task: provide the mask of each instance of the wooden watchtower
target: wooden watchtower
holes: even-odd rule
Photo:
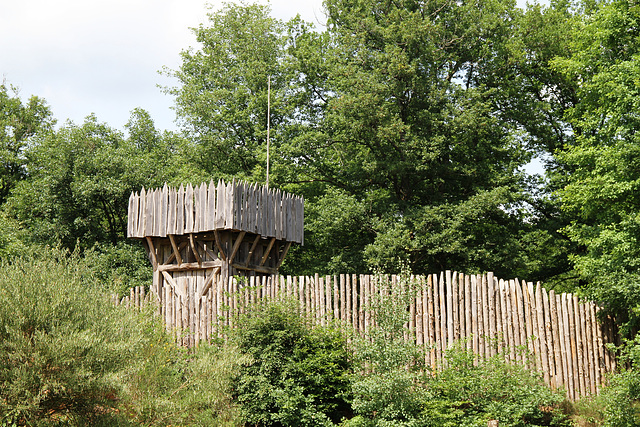
[[[154,270],[152,290],[158,297],[161,307],[173,304],[169,299],[179,298],[181,304],[195,304],[212,289],[212,284],[221,283],[220,289],[224,289],[232,276],[274,275],[282,263],[292,243],[303,244],[303,199],[280,191],[241,182],[225,183],[221,180],[217,184],[213,182],[194,187],[188,185],[177,189],[168,187],[132,193],[129,200],[127,237],[143,240]],[[174,306],[173,320],[166,318],[169,323],[184,320],[184,314],[176,314]]]

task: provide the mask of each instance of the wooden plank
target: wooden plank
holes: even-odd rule
[[[424,320],[423,301],[423,286],[420,286],[417,284],[418,278],[414,277],[412,281],[415,285],[414,290],[415,288],[413,301],[415,317],[415,343],[423,349],[425,342]]]
[[[435,336],[435,354],[434,363],[441,364],[443,354],[442,349],[443,345],[442,340],[442,320],[445,314],[441,314],[441,300],[444,292],[440,292],[441,284],[444,280],[440,281],[437,274],[433,274],[432,276],[433,287],[432,291],[433,297],[433,317]]]
[[[292,242],[287,242],[285,245],[281,255],[279,257],[276,267],[277,268],[279,269],[283,262],[291,246]]]
[[[144,236],[153,236],[153,211],[154,207],[153,204],[153,191],[149,190],[146,194],[145,201],[145,223],[144,221],[145,227]]]
[[[442,313],[446,313],[446,325],[444,330],[446,331],[446,339],[442,341],[446,343],[446,349],[450,348],[453,344],[454,340],[454,331],[453,324],[454,320],[453,311],[453,297],[452,274],[450,270],[445,270],[445,287],[444,294],[445,298],[443,300],[445,303],[445,310],[442,311]]]
[[[569,332],[571,351],[571,359],[573,384],[572,384],[574,400],[580,399],[580,385],[578,359],[578,343],[576,334],[575,313],[575,308],[573,302],[573,295],[568,293],[567,298]]]
[[[276,240],[276,239],[274,236],[269,242],[268,246],[267,247],[261,260],[259,265],[262,266],[264,265],[271,251]]]
[[[185,233],[192,233],[194,230],[194,194],[192,185],[188,184],[186,188],[185,195],[184,203],[185,211]]]
[[[212,178],[207,187],[207,193],[206,216],[204,224],[205,231],[212,231],[215,227],[215,216],[217,196],[216,191],[216,187],[215,183]]]
[[[214,219],[214,229],[224,229],[225,223],[225,217],[226,213],[225,202],[226,187],[223,181],[219,180],[217,185],[216,196],[216,207]]]
[[[138,228],[137,237],[144,237],[146,234],[146,193],[144,187],[143,187],[140,193],[139,200],[139,211]]]
[[[568,381],[566,385],[570,400],[575,401],[577,397],[575,393],[576,388],[575,385],[576,378],[575,377],[574,355],[576,351],[573,342],[573,330],[571,326],[571,320],[573,317],[570,306],[570,296],[564,292],[561,296],[562,306],[562,321],[564,329],[564,334],[565,348],[566,352],[565,357],[567,361],[567,373]]]
[[[495,356],[497,352],[496,341],[496,335],[498,332],[499,312],[497,312],[497,308],[499,307],[500,293],[499,294],[492,272],[487,272],[487,292],[489,300],[489,339],[486,345],[489,350],[489,356]]]
[[[547,350],[547,357],[548,375],[549,379],[547,383],[552,389],[555,388],[555,381],[554,383],[555,371],[554,346],[551,327],[550,312],[550,303],[547,291],[543,288],[541,288],[543,301],[545,340],[545,346]]]
[[[487,273],[483,274],[477,275],[476,281],[477,293],[477,328],[476,333],[478,336],[478,354],[484,357],[488,355],[488,351],[485,347],[485,338],[488,333],[488,314],[489,310],[488,303],[488,290],[486,289],[487,277]]]
[[[472,314],[473,304],[471,294],[471,275],[461,275],[460,283],[464,283],[463,287],[464,291],[464,308],[463,312],[465,317],[465,322],[464,337],[466,340],[466,349],[472,352],[473,348]]]
[[[208,219],[208,210],[209,206],[208,195],[208,189],[207,185],[203,182],[200,186],[200,203],[198,227],[198,232],[203,232],[208,231],[207,221]]]
[[[532,315],[532,299],[533,295],[529,290],[528,282],[527,284],[524,280],[522,283],[522,296],[523,312],[523,316],[525,331],[525,340],[529,354],[532,356],[535,354],[534,345],[534,333]],[[535,368],[535,362],[533,367],[528,363],[529,368]]]
[[[583,318],[585,330],[586,356],[586,365],[589,382],[589,387],[588,388],[591,395],[596,395],[596,385],[595,362],[594,357],[595,351],[595,347],[593,343],[593,335],[591,317],[589,302],[583,302],[582,304],[584,316]]]
[[[524,308],[523,295],[522,287],[520,281],[516,279],[514,282],[515,295],[514,296],[514,302],[516,310],[515,312],[517,328],[517,344],[520,348],[520,354],[519,359],[524,364],[526,364],[526,354],[523,353],[527,343],[527,339]]]
[[[133,191],[130,195],[128,202],[127,228],[127,238],[135,237],[134,236],[133,230],[134,216],[134,195]]]
[[[470,275],[470,291],[471,295],[470,297],[471,305],[470,316],[471,314],[470,325],[470,332],[471,348],[473,352],[476,356],[475,363],[477,363],[477,356],[479,353],[479,340],[478,317],[478,275]]]
[[[592,314],[593,330],[596,349],[593,354],[596,358],[596,367],[597,389],[598,395],[603,384],[606,373],[606,368],[604,354],[604,345],[602,337],[602,331],[600,322],[598,316],[599,307],[594,303],[591,304]]]
[[[185,211],[184,203],[185,191],[183,185],[181,184],[178,190],[177,195],[177,206],[176,221],[176,225],[175,234],[180,235],[185,234],[185,221],[184,214],[185,216],[184,209]]]
[[[560,356],[562,368],[562,385],[567,392],[567,398],[570,399],[569,388],[569,380],[568,363],[567,358],[569,351],[567,347],[565,317],[564,308],[562,302],[562,294],[556,294],[555,297],[556,301],[557,317],[558,321],[557,325],[558,329],[558,342],[560,349]]]
[[[176,233],[177,195],[175,188],[171,187],[168,190],[168,200],[167,223],[167,235],[175,235]]]
[[[461,319],[459,305],[458,278],[458,272],[453,272],[451,276],[451,289],[452,297],[451,295],[452,305],[452,321],[453,325],[452,334],[452,338],[454,342],[458,341],[460,338],[460,322],[464,319]]]
[[[554,290],[549,290],[550,319],[551,333],[553,341],[553,354],[555,370],[554,385],[557,389],[563,386],[564,380],[563,381],[564,376],[562,359],[561,350],[563,346],[560,341],[560,327],[558,306],[556,301],[557,297]]]
[[[574,319],[577,355],[576,362],[578,368],[577,372],[579,381],[580,396],[586,396],[586,390],[585,375],[583,361],[583,345],[582,322],[580,314],[580,305],[577,296],[573,295],[573,305]]]
[[[344,324],[347,317],[347,298],[346,279],[344,274],[339,274],[339,297],[340,311],[339,318],[342,324]]]
[[[538,356],[540,359],[545,383],[549,385],[549,376],[548,355],[546,343],[544,312],[544,308],[542,292],[542,288],[539,281],[536,286],[535,293],[536,312],[538,331],[537,335],[540,348],[540,352]]]
[[[439,307],[439,315],[436,319],[440,319],[440,343],[442,352],[441,357],[443,356],[445,351],[447,347],[447,320],[446,297],[446,288],[445,275],[442,271],[439,276],[438,285]],[[439,360],[442,361],[442,358]]]
[[[425,340],[428,346],[427,361],[427,366],[430,366],[434,370],[436,366],[436,336],[434,319],[433,279],[432,275],[427,275],[426,278],[425,288],[426,308],[425,316],[426,318],[426,324],[425,329],[427,336]]]
[[[159,192],[160,200],[159,199],[160,207],[160,213],[159,236],[162,237],[167,237],[168,221],[169,195],[168,185],[165,183],[160,193]]]
[[[507,345],[509,349],[509,359],[512,361],[516,361],[516,349],[515,330],[513,322],[513,309],[511,296],[513,292],[513,280],[508,280],[504,282],[504,290],[506,306],[505,305],[506,317]]]
[[[226,212],[225,213],[225,224],[224,228],[227,230],[235,229],[235,208],[236,210],[234,195],[235,179],[225,185],[225,204],[224,204]]]

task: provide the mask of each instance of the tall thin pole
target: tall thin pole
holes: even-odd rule
[[[267,122],[267,155],[266,178],[266,186],[269,187],[269,181],[270,159],[270,86],[271,88],[270,79],[270,74],[268,77],[268,99]]]

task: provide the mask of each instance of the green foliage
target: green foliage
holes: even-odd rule
[[[41,420],[67,420],[73,424],[84,424],[97,415],[97,405],[112,405],[117,387],[112,375],[126,367],[136,347],[128,342],[136,336],[136,316],[133,311],[124,312],[111,305],[81,260],[76,255],[68,256],[62,251],[45,251],[44,255],[31,258],[15,258],[0,264],[0,363],[0,412],[3,423],[31,424]]]
[[[185,425],[238,426],[240,413],[232,400],[231,388],[233,378],[242,363],[247,363],[248,359],[231,346],[211,346],[204,344],[192,351],[176,346],[174,338],[166,333],[154,315],[155,306],[141,312],[123,307],[115,307],[107,297],[110,287],[102,286],[91,265],[91,260],[58,250],[42,249],[40,255],[1,261],[0,267],[0,390],[0,425]]]
[[[581,36],[574,39],[568,54],[557,57],[553,63],[556,69],[568,78],[578,82],[577,94],[579,102],[566,111],[565,118],[573,125],[575,141],[562,147],[556,155],[558,162],[563,165],[564,172],[558,180],[562,183],[558,193],[563,208],[571,220],[565,229],[566,234],[576,245],[578,250],[571,254],[571,259],[585,286],[584,293],[589,297],[602,301],[630,331],[639,326],[640,299],[639,226],[637,218],[638,196],[638,130],[640,123],[636,115],[639,97],[637,82],[640,76],[637,58],[640,51],[637,24],[640,14],[637,6],[625,1],[597,2],[575,25]]]
[[[626,340],[621,349],[619,361],[623,367],[620,372],[614,374],[609,378],[609,382],[602,392],[600,399],[604,408],[604,426],[609,427],[633,427],[640,426],[640,335],[637,335],[634,340]],[[630,364],[625,368],[625,364]]]
[[[458,342],[446,352],[446,359],[435,373],[424,368],[425,350],[404,339],[409,304],[420,286],[405,277],[401,282],[389,288],[370,307],[375,324],[366,336],[356,342],[356,355],[365,371],[354,375],[352,387],[354,397],[352,404],[356,417],[346,421],[342,425],[350,427],[399,426],[486,426],[488,420],[497,419],[501,426],[570,426],[564,405],[565,396],[561,391],[553,392],[543,382],[539,374],[521,365],[507,363],[500,354],[490,358],[481,358],[466,349],[466,342]],[[381,278],[379,282],[384,287],[385,279]]]
[[[128,293],[132,287],[142,286],[148,289],[152,279],[152,270],[149,266],[149,260],[144,248],[136,242],[121,241],[114,245],[107,243],[97,243],[91,248],[85,251],[83,255],[87,266],[98,281],[115,293],[122,296]]]
[[[345,426],[414,426],[424,425],[421,420],[425,402],[429,400],[430,394],[425,385],[427,374],[424,368],[424,349],[404,339],[405,327],[409,314],[406,309],[419,288],[405,276],[396,286],[390,286],[388,278],[380,277],[378,285],[385,288],[368,308],[376,326],[369,329],[366,335],[355,341],[355,355],[362,371],[354,374],[352,383],[353,399],[352,406],[356,417],[344,423]]]
[[[203,343],[195,349],[189,351],[176,345],[174,340],[159,330],[149,330],[145,336],[146,341],[134,363],[120,375],[123,386],[121,407],[126,410],[128,419],[139,425],[184,425],[226,427],[242,425],[239,409],[232,399],[233,379],[241,365],[249,362],[249,357],[240,355],[236,348],[224,345],[211,345]]]
[[[466,348],[466,342],[459,342],[447,351],[445,366],[429,381],[428,386],[435,399],[445,402],[460,412],[460,425],[486,425],[487,421],[493,419],[498,420],[500,426],[570,426],[568,415],[564,403],[565,397],[563,391],[552,391],[543,382],[539,374],[520,364],[508,363],[501,354],[488,358],[479,358]]]
[[[30,97],[26,103],[22,102],[16,89],[8,86],[3,82],[0,86],[0,205],[4,203],[11,189],[26,176],[24,152],[32,137],[40,132],[49,130],[55,123],[50,109],[44,100],[35,96]]]
[[[350,355],[347,351],[345,338],[340,331],[321,327],[310,328],[294,304],[273,302],[264,307],[256,308],[242,318],[236,333],[236,339],[241,352],[251,357],[251,362],[244,364],[237,376],[235,384],[235,395],[241,407],[244,420],[251,425],[278,426],[310,426],[333,425],[349,413],[349,382],[348,375],[351,371]]]

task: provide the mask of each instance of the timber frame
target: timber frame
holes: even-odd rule
[[[178,295],[187,299],[203,297],[216,283],[228,283],[233,276],[270,276],[276,274],[283,262],[292,243],[303,243],[303,199],[279,191],[245,183],[212,182],[208,185],[203,183],[199,186],[181,186],[177,189],[167,187],[132,193],[129,200],[128,237],[142,240],[154,270],[152,290],[162,305],[165,285],[171,288],[171,295]]]

